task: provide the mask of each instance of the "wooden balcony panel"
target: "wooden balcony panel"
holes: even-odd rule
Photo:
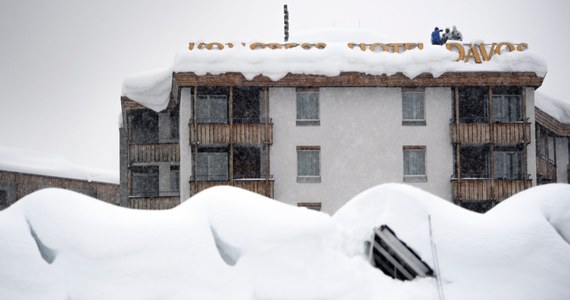
[[[532,180],[528,179],[518,180],[510,180],[498,179],[494,180],[488,179],[452,179],[452,190],[454,199],[468,201],[496,200],[501,201],[511,196],[532,186]]]
[[[130,162],[140,163],[145,162],[173,162],[180,161],[179,144],[143,144],[145,145],[131,144],[130,147]]]
[[[264,196],[272,198],[273,196],[274,183],[273,180],[265,180],[261,179],[259,180],[245,180],[223,181],[193,181],[190,183],[191,187],[191,194],[194,195],[199,192],[211,187],[224,185],[228,186],[232,186],[240,188],[257,193]]]
[[[524,179],[522,180],[495,180],[495,191],[497,200],[500,201],[504,200],[509,197],[528,188],[532,187],[532,179]]]
[[[462,124],[451,124],[452,142],[455,143],[462,143],[483,144],[491,142],[491,135],[490,128],[489,124],[485,123],[464,123]]]
[[[174,207],[180,204],[180,197],[142,197],[140,198],[128,198],[128,208],[138,209],[157,210],[169,209]]]
[[[556,182],[557,180],[557,172],[555,163],[551,160],[544,157],[538,156],[537,157],[537,172],[543,176],[547,179],[552,182]]]
[[[490,200],[492,197],[492,183],[490,179],[467,179],[455,180],[455,178],[452,182],[452,188],[454,200],[455,199],[471,201]]]
[[[493,131],[493,142],[501,144],[509,144],[530,143],[530,123],[498,123],[492,125]]]
[[[263,143],[272,144],[273,130],[272,124],[198,124],[195,126],[190,123],[190,143],[195,144],[227,144],[231,143],[246,144],[261,144]]]

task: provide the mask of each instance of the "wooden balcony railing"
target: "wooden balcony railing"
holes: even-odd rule
[[[240,180],[226,181],[191,181],[190,184],[191,191],[191,195],[194,195],[199,192],[208,188],[215,186],[219,186],[224,185],[237,187],[257,193],[267,197],[272,198],[274,191],[274,183],[273,179],[266,180],[264,179],[238,179]]]
[[[128,200],[128,208],[141,209],[156,210],[169,209],[174,207],[180,204],[180,197],[130,197]]]
[[[129,146],[130,148],[129,156],[130,162],[169,162],[180,161],[179,146],[178,144],[172,144],[145,144],[141,145],[137,144],[132,144]]]
[[[556,182],[557,180],[557,173],[556,166],[555,162],[551,159],[541,156],[537,156],[537,172],[550,182]]]
[[[269,123],[263,124],[195,124],[190,124],[190,144],[228,144],[232,143],[247,144],[272,144],[273,140],[273,124]]]
[[[521,122],[519,123],[462,123],[458,124],[454,123],[450,124],[450,128],[452,143],[463,143],[482,144],[489,143],[510,144],[529,143],[531,134],[530,123],[526,122]]]
[[[515,180],[501,179],[457,179],[455,178],[451,180],[453,196],[455,200],[473,201],[492,200],[496,200],[501,201],[515,194],[528,188],[532,187],[532,180],[528,179]]]

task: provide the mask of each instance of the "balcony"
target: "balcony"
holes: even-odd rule
[[[272,144],[273,140],[273,125],[270,119],[235,119],[233,124],[223,123],[212,123],[204,122],[195,124],[192,119],[189,124],[190,134],[190,144]]]
[[[172,143],[166,144],[131,144],[129,147],[129,158],[130,162],[134,163],[155,162],[172,162],[180,160],[179,145]]]
[[[474,201],[494,200],[501,201],[515,194],[528,188],[532,187],[532,179],[495,179],[495,180],[487,178],[483,179],[462,178],[462,179],[453,178],[451,181],[453,197],[455,200]]]
[[[195,195],[197,193],[210,187],[226,185],[240,188],[260,194],[267,197],[272,198],[274,191],[274,179],[269,179],[257,178],[255,179],[236,179],[232,181],[217,181],[213,180],[197,181],[191,181],[190,184],[191,191],[191,195]]]
[[[537,173],[541,175],[547,183],[548,182],[556,182],[557,180],[557,175],[556,164],[552,159],[542,156],[537,156]]]
[[[129,197],[128,202],[128,208],[138,209],[157,210],[169,209],[174,207],[180,204],[180,197],[169,196],[171,197]]]
[[[504,144],[513,144],[528,143],[530,142],[531,130],[530,123],[526,122],[519,122],[515,123],[454,123],[450,124],[450,128],[452,143],[483,144],[491,143]]]

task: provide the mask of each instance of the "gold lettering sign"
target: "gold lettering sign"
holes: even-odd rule
[[[528,43],[523,43],[515,44],[506,42],[487,44],[482,43],[469,45],[456,42],[448,42],[445,46],[449,51],[458,53],[457,62],[462,61],[466,63],[472,61],[479,64],[491,60],[494,55],[500,55],[504,52],[524,51],[528,49]],[[424,47],[423,43],[374,43],[370,44],[364,43],[352,43],[347,43],[347,47],[353,50],[357,48],[363,51],[369,50],[375,52],[402,53],[417,48],[421,51]],[[263,49],[267,48],[272,50],[287,49],[291,49],[297,47],[307,50],[314,49],[326,49],[326,43],[283,43],[267,43],[256,42],[248,45],[251,50]],[[222,50],[226,47],[233,48],[233,43],[224,43],[215,42],[207,43],[201,42],[197,44],[192,42],[187,46],[190,51],[196,49],[200,50],[204,49],[209,50]],[[246,48],[247,44],[242,42],[242,46]]]
[[[483,43],[478,44],[464,45],[456,42],[446,43],[446,47],[449,51],[458,52],[458,57],[456,61],[463,61],[467,63],[471,60],[475,61],[477,63],[482,63],[486,61],[490,61],[494,54],[499,55],[504,51],[512,52],[517,51],[521,52],[529,48],[527,43],[519,43],[516,47],[512,43],[504,42],[498,43],[493,43],[488,47]]]

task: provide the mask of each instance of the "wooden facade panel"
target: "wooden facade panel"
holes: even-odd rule
[[[180,203],[180,197],[158,197],[154,198],[128,198],[128,208],[139,209],[158,210],[169,209],[175,207]]]
[[[251,80],[247,80],[241,73],[227,73],[219,75],[203,75],[199,76],[194,73],[183,72],[174,74],[176,85],[180,87],[203,86],[248,86],[271,87],[422,87],[441,86],[445,87],[454,86],[518,86],[537,87],[541,86],[543,79],[532,72],[448,72],[436,78],[432,74],[424,73],[411,79],[401,73],[390,75],[372,75],[355,72],[343,72],[336,76],[295,74],[289,74],[277,81],[272,80],[268,77],[260,75]]]
[[[257,193],[264,196],[271,198],[273,197],[274,189],[274,184],[273,180],[265,180],[262,179],[258,180],[246,180],[224,181],[193,181],[190,183],[191,187],[191,195],[194,195],[199,192],[211,187],[224,185],[228,186],[232,186],[240,188]]]
[[[452,179],[452,192],[455,200],[472,201],[497,200],[501,201],[515,194],[528,188],[532,187],[532,180],[528,179],[520,180],[507,180],[477,179]]]
[[[129,154],[130,162],[140,163],[147,162],[175,162],[180,161],[180,153],[178,144],[146,144],[144,145],[132,144],[129,149],[130,153]]]
[[[13,202],[29,194],[44,188],[60,188],[75,191],[98,199],[108,203],[117,204],[119,193],[119,185],[117,184],[99,182],[75,179],[48,176],[7,171],[0,171],[0,182],[11,185],[14,189],[15,197],[9,204],[13,204]]]
[[[273,124],[195,124],[197,125],[190,124],[190,144],[228,144],[232,143],[237,144],[272,144],[273,140]]]

